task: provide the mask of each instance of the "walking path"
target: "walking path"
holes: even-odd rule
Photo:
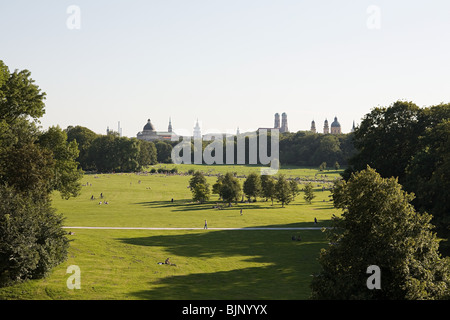
[[[89,229],[112,230],[202,230],[205,228],[186,227],[182,228],[178,228],[174,227],[174,228],[169,227],[165,228],[141,227],[94,227],[66,226],[65,229]],[[233,228],[209,228],[209,226],[207,230],[241,230],[245,231],[264,230],[321,230],[322,227],[267,227],[255,227]]]

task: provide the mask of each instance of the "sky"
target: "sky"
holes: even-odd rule
[[[35,83],[46,93],[46,113],[41,120],[42,127],[80,125],[105,135],[107,127],[117,130],[119,120],[124,136],[135,137],[150,118],[157,131],[167,131],[169,116],[176,134],[191,133],[197,118],[204,132],[229,132],[255,130],[260,127],[272,127],[275,113],[287,113],[289,131],[310,130],[311,121],[315,120],[318,131],[322,131],[324,119],[331,123],[336,115],[344,133],[350,131],[354,120],[357,124],[374,107],[386,107],[398,100],[412,101],[421,107],[450,102],[450,0],[415,1],[347,0],[190,0],[126,1],[76,0],[0,1],[0,58],[11,70],[30,70]]]

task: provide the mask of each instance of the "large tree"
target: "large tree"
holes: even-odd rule
[[[423,131],[425,126],[422,115],[424,111],[412,102],[398,101],[388,107],[377,107],[367,114],[354,134],[354,145],[358,151],[356,155],[350,159],[350,163],[356,171],[365,169],[367,164],[374,168],[384,177],[398,177],[401,183],[405,175],[405,170],[411,157],[417,152],[419,145],[419,137]],[[346,178],[350,177],[348,172]]]
[[[275,197],[280,203],[281,201],[282,207],[283,207],[288,204],[293,200],[292,197],[292,190],[290,185],[288,181],[285,176],[286,175],[280,174],[279,174],[277,178],[277,181],[275,185]]]
[[[449,297],[450,281],[450,262],[448,258],[442,259],[438,252],[438,241],[430,223],[431,215],[418,213],[410,203],[414,196],[404,191],[396,178],[383,178],[373,169],[369,167],[367,169],[352,175],[348,182],[342,180],[335,183],[332,195],[335,207],[343,210],[341,217],[334,217],[332,226],[327,232],[329,247],[321,251],[319,260],[322,270],[312,281],[312,298],[319,299],[440,299]],[[381,273],[381,289],[369,289],[366,284],[368,279],[367,268],[373,265],[379,266]]]
[[[65,135],[57,127],[42,134],[36,124],[44,112],[44,101],[45,95],[30,77],[29,70],[10,72],[0,60],[0,286],[7,285],[22,280],[44,276],[53,267],[64,260],[67,255],[68,242],[62,227],[62,217],[51,208],[51,192],[58,189],[65,196],[75,196],[79,188],[79,174],[75,160],[78,154],[76,143],[68,143]]]
[[[262,197],[266,198],[266,202],[270,198],[273,206],[273,201],[276,195],[276,190],[275,185],[276,187],[276,182],[272,175],[262,175],[261,178],[261,193]]]
[[[432,223],[437,227],[438,236],[446,239],[450,234],[450,195],[448,186],[449,158],[450,150],[449,139],[450,103],[423,108],[419,108],[412,102],[398,101],[386,108],[376,108],[366,115],[354,134],[354,140],[357,151],[356,155],[350,160],[351,166],[345,171],[344,178],[349,179],[352,172],[365,169],[365,165],[370,165],[383,177],[398,177],[400,182],[408,192],[412,192],[417,196],[413,203],[417,210],[427,212],[433,215]],[[441,245],[448,247],[444,254],[450,254],[450,247],[443,241]]]
[[[242,192],[241,186],[238,180],[232,173],[228,172],[224,175],[218,177],[217,181],[213,187],[213,192],[218,193],[222,200],[231,204],[232,201],[237,202],[241,196]]]
[[[243,184],[243,191],[246,196],[249,200],[253,197],[256,201],[256,197],[260,195],[261,191],[261,179],[259,174],[255,173],[250,173],[247,177]]]

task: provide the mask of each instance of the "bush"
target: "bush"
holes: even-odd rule
[[[63,217],[56,214],[48,201],[38,201],[33,202],[29,196],[18,194],[11,188],[0,186],[0,286],[6,286],[24,280],[44,277],[53,267],[66,260],[69,243],[62,226]]]

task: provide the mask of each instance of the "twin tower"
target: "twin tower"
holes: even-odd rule
[[[282,133],[289,132],[288,128],[287,119],[287,114],[283,112],[282,115],[281,124],[281,128],[280,125],[280,117],[279,113],[277,113],[275,114],[274,127],[275,129],[279,129],[279,132]]]

